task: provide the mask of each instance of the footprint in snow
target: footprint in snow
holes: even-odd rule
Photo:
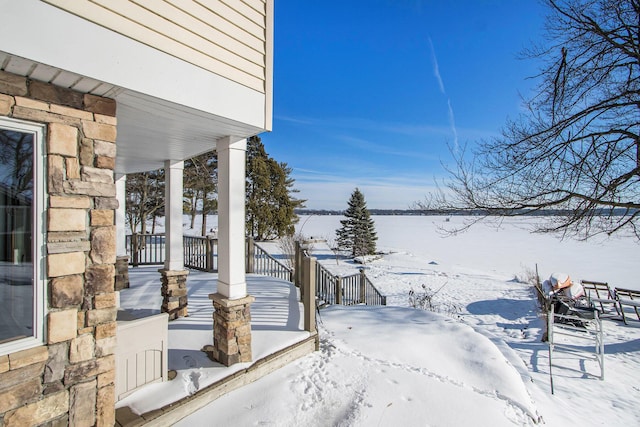
[[[183,374],[182,378],[184,383],[185,391],[190,395],[191,395],[198,391],[200,387],[199,383],[201,376],[200,372],[191,371],[193,372]]]
[[[195,368],[197,365],[197,363],[193,357],[189,355],[186,355],[182,357],[185,362],[186,367],[191,368]]]

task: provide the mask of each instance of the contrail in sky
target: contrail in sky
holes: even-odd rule
[[[453,110],[450,99],[447,94],[444,85],[439,69],[438,62],[433,44],[430,36],[428,39],[430,47],[433,66],[433,72],[436,79],[438,83],[441,93],[447,98],[447,102],[449,122],[453,134],[454,140],[454,148],[457,153],[458,150],[458,136],[456,127],[455,122],[455,118]]]

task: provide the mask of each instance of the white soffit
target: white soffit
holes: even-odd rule
[[[116,164],[116,173],[126,173],[143,171],[164,167],[163,160],[182,160],[215,149],[217,139],[227,136],[245,137],[259,133],[263,130],[225,119],[153,99],[141,94],[130,92],[122,92],[115,97],[117,101],[118,135],[118,156]]]

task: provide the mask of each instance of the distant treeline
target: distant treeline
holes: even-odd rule
[[[369,209],[370,215],[382,215],[391,216],[395,215],[414,216],[562,216],[571,215],[573,211],[559,209],[537,210],[513,210],[509,211],[503,210],[482,210],[478,209],[470,210],[451,210],[429,209]],[[296,215],[344,215],[344,210],[306,209],[295,209]],[[635,214],[636,210],[629,210],[620,208],[615,210],[603,209],[594,213],[594,214],[622,216]]]

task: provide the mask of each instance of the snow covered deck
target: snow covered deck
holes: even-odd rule
[[[313,351],[315,347],[315,337],[303,329],[303,307],[300,301],[298,289],[290,282],[265,276],[247,275],[248,293],[257,299],[251,307],[252,345],[253,363],[240,363],[227,367],[210,360],[202,349],[213,342],[213,305],[208,295],[216,292],[217,274],[191,271],[187,279],[189,316],[168,322],[168,369],[176,371],[176,377],[171,381],[148,385],[126,397],[116,404],[118,422],[123,425],[131,421],[141,422],[140,417],[158,424],[163,417],[169,425],[172,417],[181,418],[180,413],[190,413],[226,392],[255,380],[296,358]],[[157,266],[131,268],[129,272],[130,288],[120,291],[120,307],[128,312],[120,318],[149,316],[159,313],[162,300],[160,289],[160,275]],[[118,346],[128,344],[123,342],[118,342]]]

